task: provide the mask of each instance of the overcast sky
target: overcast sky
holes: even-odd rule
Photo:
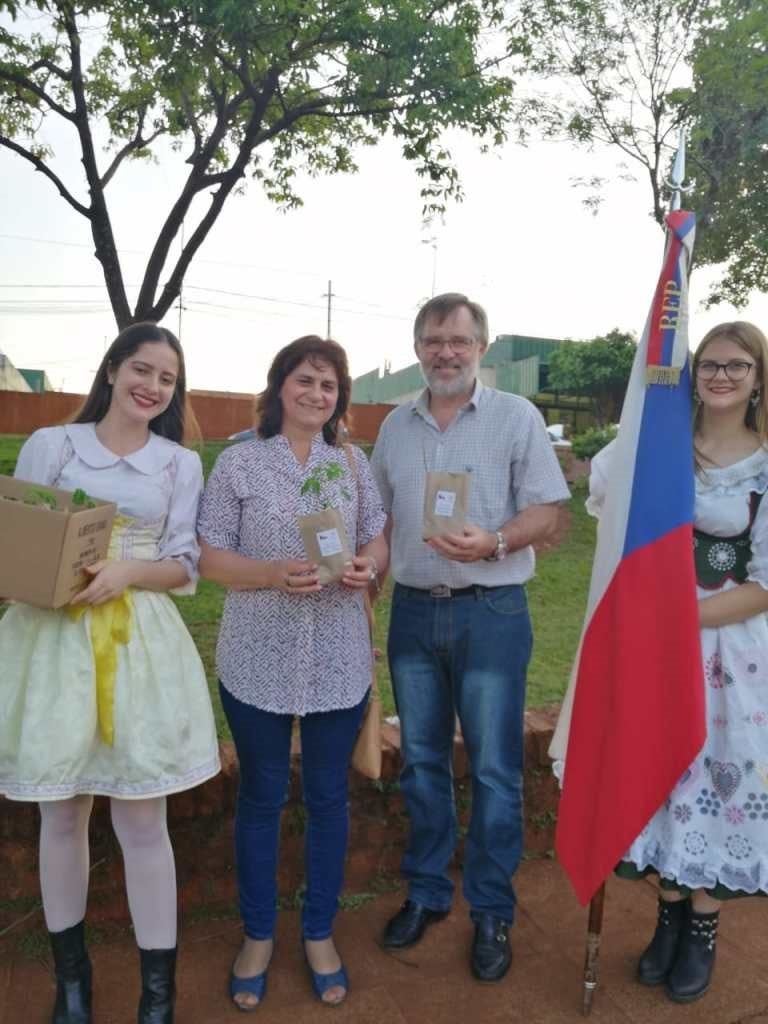
[[[472,139],[457,137],[450,142],[464,184],[465,202],[448,206],[443,224],[423,229],[418,177],[390,139],[359,154],[359,174],[301,181],[304,208],[280,214],[250,181],[243,195],[232,196],[187,275],[181,323],[190,387],[253,392],[262,389],[268,364],[278,349],[303,333],[326,333],[326,282],[332,280],[332,336],[346,346],[354,376],[390,362],[394,370],[412,361],[411,325],[416,309],[433,289],[464,291],[487,307],[492,332],[583,339],[617,328],[641,332],[662,257],[662,233],[648,215],[649,193],[643,182],[615,182],[596,218],[583,207],[571,178],[616,171],[616,156],[606,151],[588,154],[561,144],[512,145],[483,156]],[[64,203],[50,183],[19,158],[3,150],[0,159],[3,186],[0,204],[0,347],[17,366],[45,369],[56,389],[84,392],[115,327],[85,220]],[[184,166],[179,155],[167,151],[160,163],[124,165],[108,190],[114,228],[132,298],[151,242],[175,194]],[[713,324],[737,316],[768,327],[768,296],[758,296],[739,314],[726,305],[707,312],[700,305],[712,272],[696,271],[691,288],[691,345]],[[66,135],[55,135],[57,168],[80,197],[84,197],[78,151]],[[177,332],[180,314],[175,309],[164,322]]]

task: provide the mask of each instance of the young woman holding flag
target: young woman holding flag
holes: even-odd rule
[[[694,548],[706,698],[707,742],[631,847],[616,873],[632,879],[655,873],[660,879],[659,912],[655,934],[638,962],[638,979],[645,985],[664,985],[671,1000],[689,1003],[706,993],[712,974],[721,901],[745,895],[768,895],[768,618],[768,419],[768,345],[762,332],[751,323],[735,322],[718,325],[704,336],[693,358],[695,499]],[[604,496],[611,445],[593,460],[588,509],[598,515]],[[669,713],[675,714],[672,696]]]

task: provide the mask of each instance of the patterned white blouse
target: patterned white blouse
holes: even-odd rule
[[[352,707],[361,701],[370,683],[372,667],[371,652],[362,592],[331,583],[315,594],[299,596],[272,589],[228,591],[217,646],[217,670],[223,686],[239,701],[273,713],[302,715]],[[330,484],[330,504],[341,510],[351,547],[356,551],[382,532],[386,516],[364,452],[352,448],[358,477],[355,481],[343,450],[326,444],[321,434],[315,435],[306,465],[300,464],[283,434],[236,444],[221,453],[208,480],[201,505],[198,526],[199,535],[208,545],[260,560],[306,558],[296,516],[320,511],[320,497],[310,493],[302,496],[299,490],[316,467],[336,462],[344,473]]]

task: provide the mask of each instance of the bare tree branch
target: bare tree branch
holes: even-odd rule
[[[0,145],[16,153],[29,162],[55,185],[61,196],[80,214],[89,219],[92,215],[90,209],[75,199],[58,176],[48,167],[42,159],[12,140],[4,136],[0,136]]]
[[[134,136],[116,153],[112,162],[101,176],[100,182],[101,188],[105,188],[112,180],[117,170],[126,158],[138,150],[142,150],[153,143],[157,137],[166,133],[166,128],[159,128],[150,135],[142,135],[146,110],[145,106],[138,113],[138,121]]]

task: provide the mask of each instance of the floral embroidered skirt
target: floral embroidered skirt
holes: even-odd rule
[[[111,746],[103,741],[98,726],[96,687],[89,612],[75,623],[64,610],[48,611],[21,604],[12,605],[0,622],[0,792],[13,800],[59,800],[83,793],[135,799],[165,795],[193,787],[219,771],[218,745],[205,673],[195,646],[172,600],[166,594],[134,590],[129,642],[118,645],[114,693],[114,739]]]
[[[768,894],[768,619],[762,614],[729,626],[702,630],[701,636],[706,692],[707,738],[703,749],[678,782],[666,801],[635,840],[616,872],[624,877],[654,872],[679,887],[709,890],[716,896]],[[669,714],[675,714],[674,699],[670,699]],[[712,592],[700,591],[699,596],[707,596]]]

